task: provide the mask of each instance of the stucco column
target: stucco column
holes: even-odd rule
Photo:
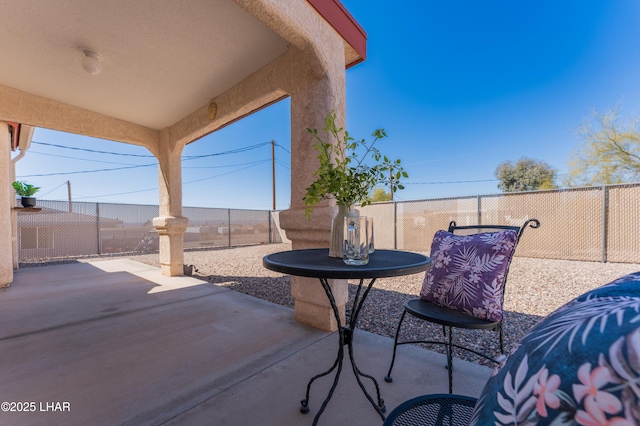
[[[7,224],[11,223],[13,201],[14,192],[11,185],[11,178],[10,171],[12,166],[11,159],[11,151],[8,125],[4,122],[0,122],[0,223]],[[12,252],[11,226],[2,226],[0,229],[0,253],[4,253],[0,258],[0,288],[9,287],[13,280],[13,269],[12,256],[7,255]]]
[[[159,217],[153,218],[153,224],[159,235],[159,257],[162,275],[170,276],[183,276],[183,236],[188,224],[188,219],[182,216],[182,189],[181,166],[181,154],[183,147],[160,138],[160,146],[154,151],[159,163]]]
[[[280,214],[281,225],[292,242],[292,249],[319,248],[329,247],[332,219],[338,211],[334,201],[325,201],[314,207],[310,221],[305,215],[306,207],[303,200],[307,187],[315,180],[313,173],[319,165],[318,154],[313,148],[314,138],[305,128],[316,128],[320,130],[324,128],[324,119],[330,111],[335,111],[337,124],[342,126],[345,122],[345,68],[343,52],[337,46],[334,50],[326,46],[324,52],[336,52],[324,57],[327,75],[318,78],[317,69],[305,74],[301,70],[308,67],[308,63],[297,66],[298,76],[307,78],[298,80],[296,87],[289,90],[291,97],[291,208]],[[291,276],[292,296],[295,301],[295,320],[324,330],[333,331],[337,329],[337,324],[328,299],[318,279]],[[344,325],[345,305],[348,299],[348,285],[346,280],[329,280]]]

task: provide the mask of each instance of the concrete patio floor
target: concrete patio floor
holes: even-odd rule
[[[337,353],[338,333],[327,333],[294,322],[292,310],[190,277],[162,277],[158,268],[126,259],[119,259],[27,268],[16,271],[13,286],[0,292],[0,401],[25,403],[29,413],[0,411],[1,425],[310,425],[331,385],[333,375],[314,382],[310,399],[310,413],[304,415],[298,410],[309,378],[331,366]],[[421,394],[447,392],[445,356],[408,345],[400,347],[392,384],[383,381],[392,351],[393,340],[362,331],[355,331],[355,356],[360,370],[377,378],[388,413],[403,401]],[[318,425],[379,425],[383,422],[359,389],[347,356],[339,384]],[[491,369],[456,359],[454,374],[454,392],[477,397],[491,373]],[[371,393],[374,385],[364,381]]]

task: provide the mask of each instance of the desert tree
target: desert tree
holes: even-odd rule
[[[615,184],[640,181],[640,121],[639,117],[633,117],[623,122],[620,118],[620,107],[617,106],[604,113],[594,111],[588,120],[577,130],[582,139],[580,147],[573,152],[569,164],[569,174],[565,181],[566,186],[585,186]]]
[[[388,201],[392,200],[392,194],[384,189],[379,187],[374,190],[371,199],[372,202],[381,202]]]
[[[512,192],[551,189],[557,188],[555,182],[557,171],[545,162],[525,157],[523,157],[514,164],[510,161],[506,161],[498,165],[494,174],[500,181],[498,188],[504,192]]]

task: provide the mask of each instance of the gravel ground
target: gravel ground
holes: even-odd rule
[[[510,269],[505,296],[505,320],[504,324],[505,348],[507,353],[524,333],[541,319],[568,301],[591,289],[598,287],[626,274],[640,270],[640,264],[601,263],[515,257]],[[262,258],[269,253],[292,249],[288,243],[256,246],[190,251],[185,252],[185,264],[193,264],[197,269],[194,276],[212,283],[288,307],[293,307],[294,302],[290,294],[290,281],[289,276],[267,270],[262,265]],[[393,337],[405,302],[418,295],[424,274],[415,274],[409,276],[381,279],[376,282],[360,314],[358,328],[389,337]],[[457,342],[494,355],[499,355],[499,345],[496,332],[460,330],[453,335]],[[440,327],[407,316],[403,328],[402,339],[415,340],[439,338],[443,333]],[[158,253],[140,255],[127,255],[131,259],[159,267]],[[485,365],[493,365],[484,359],[466,351],[455,351],[455,357]],[[352,301],[357,286],[350,282],[350,295]],[[425,346],[434,351],[443,352],[443,348],[437,345]],[[36,266],[33,264],[21,264],[21,266]]]

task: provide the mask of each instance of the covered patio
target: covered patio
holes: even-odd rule
[[[0,48],[8,62],[0,71],[0,275],[0,287],[11,286],[18,266],[14,182],[16,162],[27,156],[33,129],[38,127],[146,147],[158,161],[159,214],[152,221],[160,240],[160,269],[163,276],[183,276],[183,236],[190,220],[182,214],[182,152],[186,145],[285,98],[290,98],[291,129],[291,207],[280,214],[280,223],[295,249],[328,246],[331,221],[337,209],[333,201],[324,201],[314,209],[313,221],[306,220],[303,196],[318,162],[307,128],[324,128],[324,118],[333,110],[339,125],[346,126],[345,70],[366,59],[366,33],[338,0],[201,0],[177,3],[170,0],[112,1],[106,2],[75,0],[64,2],[64,6],[36,1],[9,0],[0,7],[5,20],[0,28]],[[336,322],[324,293],[316,281],[297,277],[292,281],[296,320],[323,330],[336,330]],[[346,282],[334,280],[340,311],[344,312]]]
[[[183,234],[189,223],[182,206],[182,153],[185,146],[288,96],[291,110],[291,206],[279,216],[293,249],[328,247],[331,221],[337,209],[333,201],[324,201],[314,209],[313,221],[306,220],[303,196],[318,162],[307,128],[323,128],[326,115],[332,110],[340,127],[346,125],[345,70],[366,59],[366,33],[338,0],[226,0],[106,2],[71,0],[61,5],[36,1],[10,0],[1,6],[5,20],[0,29],[0,49],[10,65],[0,69],[0,289],[0,344],[3,361],[0,365],[0,423],[26,425],[62,424],[69,425],[158,424],[273,425],[311,424],[332,382],[330,376],[316,382],[312,389],[309,415],[299,412],[308,379],[331,366],[338,346],[337,323],[324,291],[316,279],[292,277],[290,291],[296,305],[293,309],[273,304],[215,284],[184,276]],[[33,129],[39,127],[148,148],[158,161],[159,212],[152,222],[161,239],[157,267],[127,259],[81,262],[20,269],[16,245],[15,164],[28,154]],[[395,384],[382,381],[391,351],[391,339],[357,330],[354,343],[360,369],[378,378],[388,411],[413,396],[446,390],[445,356],[409,346],[394,372]],[[382,424],[381,418],[362,394],[347,361],[336,391],[319,424]],[[477,395],[491,372],[488,368],[460,361],[459,372],[465,379],[463,393]],[[346,280],[331,280],[340,314],[344,315],[349,290]]]
[[[0,332],[3,360],[0,370],[0,396],[3,401],[35,402],[35,412],[0,412],[0,423],[20,425],[64,424],[69,425],[158,424],[221,425],[310,425],[330,387],[332,376],[319,380],[312,388],[309,414],[301,414],[299,405],[310,377],[329,367],[334,358],[338,341],[337,333],[326,332],[294,322],[293,310],[191,277],[165,277],[159,268],[127,259],[114,259],[25,268],[16,273],[12,287],[1,292],[0,305],[3,326]],[[407,399],[427,393],[446,393],[447,382],[444,356],[411,345],[400,348],[403,360],[396,365],[393,384],[383,381],[391,354],[392,339],[358,330],[355,336],[355,353],[360,369],[378,379],[388,412]],[[362,425],[383,424],[381,419],[359,389],[347,361],[337,388],[318,424],[333,425]],[[456,359],[456,376],[465,378],[464,383],[454,387],[454,392],[478,396],[492,369]],[[372,393],[372,383],[365,383]]]

